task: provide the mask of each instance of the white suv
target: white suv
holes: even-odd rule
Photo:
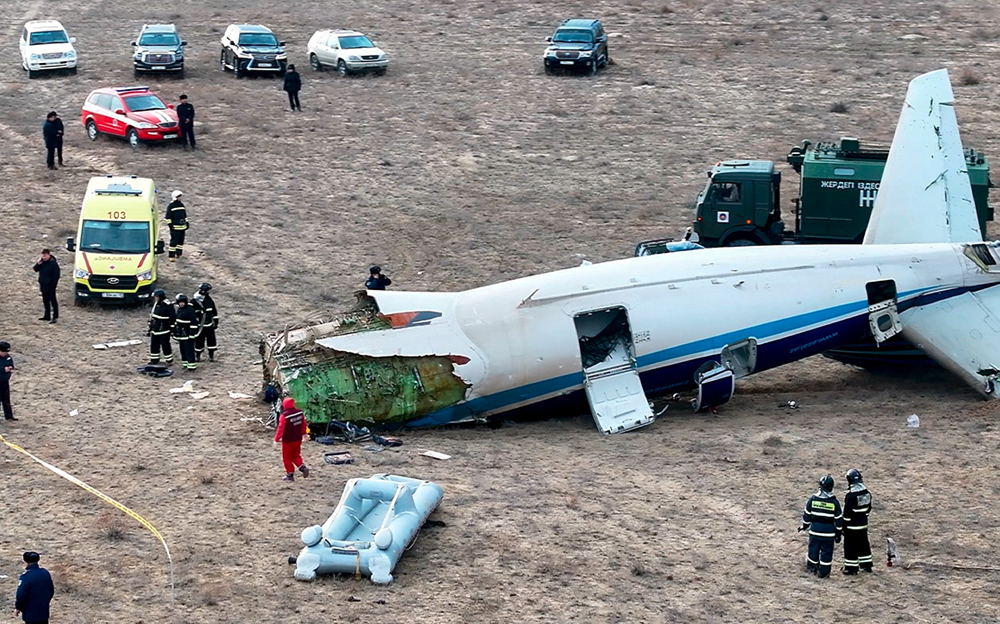
[[[53,20],[28,21],[23,27],[19,44],[22,68],[27,71],[29,78],[33,78],[41,71],[61,69],[67,69],[72,73],[76,73],[77,65],[77,54],[72,44],[77,40],[69,36],[60,22]]]
[[[310,65],[314,71],[321,71],[325,67],[335,67],[343,77],[353,73],[370,72],[382,75],[386,72],[389,60],[387,54],[365,35],[356,31],[355,30],[321,30],[314,33],[308,42],[308,50]]]

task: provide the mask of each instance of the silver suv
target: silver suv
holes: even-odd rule
[[[183,78],[184,74],[184,58],[183,47],[187,45],[186,41],[182,41],[174,24],[148,24],[143,26],[137,38],[130,43],[134,48],[133,61],[134,73],[137,78],[141,73],[156,72],[171,72]]]

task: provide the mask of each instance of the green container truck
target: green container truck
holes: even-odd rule
[[[706,247],[778,244],[788,241],[807,243],[861,243],[875,200],[888,153],[888,147],[862,145],[857,138],[843,137],[840,141],[815,144],[805,141],[791,149],[786,160],[800,176],[799,195],[792,200],[793,230],[783,216],[780,206],[781,174],[770,160],[731,160],[718,162],[709,173],[709,181],[697,198],[696,219],[690,239]],[[982,233],[986,231],[986,223],[993,220],[993,211],[988,204],[989,189],[993,187],[989,177],[989,165],[985,157],[973,148],[966,148],[965,156]]]

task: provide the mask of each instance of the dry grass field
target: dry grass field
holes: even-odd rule
[[[876,375],[817,358],[742,381],[733,402],[711,416],[672,406],[651,428],[604,439],[586,414],[558,414],[538,422],[404,432],[405,446],[378,455],[357,449],[355,466],[323,466],[320,445],[305,448],[315,478],[283,484],[279,455],[258,421],[263,406],[226,395],[259,390],[258,334],[349,306],[371,263],[380,263],[399,288],[458,290],[546,270],[629,256],[636,241],[681,233],[709,165],[724,157],[783,158],[803,138],[890,140],[908,80],[927,70],[951,68],[964,140],[1000,163],[1000,9],[986,0],[786,2],[758,0],[630,0],[554,5],[517,0],[231,2],[109,3],[92,0],[3,0],[0,46],[0,337],[13,343],[15,423],[0,422],[0,433],[142,513],[164,533],[176,562],[176,592],[171,599],[165,556],[156,540],[137,524],[10,449],[0,455],[0,611],[11,612],[21,550],[37,549],[56,580],[53,623],[474,622],[996,622],[1000,529],[997,408],[943,372],[907,377]],[[173,295],[209,280],[223,316],[221,361],[162,381],[136,375],[146,347],[95,351],[94,342],[144,336],[147,311],[72,307],[72,255],[60,248],[62,317],[55,327],[36,321],[42,308],[31,266],[39,250],[73,234],[87,179],[106,172],[152,176],[163,192],[184,189],[192,224],[182,262],[161,265],[163,286]],[[300,530],[329,516],[348,477],[390,472],[438,481],[446,490],[435,527],[425,529],[385,589],[349,577],[297,583],[284,559],[298,550]],[[189,42],[187,79],[149,78],[165,100],[187,92],[201,121],[197,153],[166,145],[132,149],[116,140],[89,141],[79,123],[80,105],[94,87],[133,84],[129,43],[143,22],[175,22]],[[876,575],[820,581],[804,574],[805,538],[796,533],[801,505],[822,473],[833,472],[842,496],[844,471],[861,468],[878,501],[872,519]],[[277,79],[236,79],[218,68],[220,33],[233,21],[272,26],[303,73],[302,113],[290,113]],[[545,76],[540,62],[545,38],[561,18],[599,16],[611,34],[612,66],[595,76]],[[338,25],[368,32],[394,59],[387,76],[349,79],[308,70],[304,48],[313,29]],[[78,42],[80,72],[28,80],[17,64],[17,35],[24,20],[60,18]],[[66,122],[66,168],[46,171],[40,125],[51,108]],[[884,567],[884,536],[894,536],[910,569]],[[199,401],[167,391],[188,377],[211,395]],[[446,462],[417,455],[426,448],[454,455]],[[792,197],[796,177],[787,169],[783,197]],[[921,415],[921,429],[905,428],[910,413]]]

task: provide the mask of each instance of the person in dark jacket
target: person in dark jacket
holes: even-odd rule
[[[56,153],[58,156],[58,165],[63,166],[63,157],[62,153],[64,129],[63,123],[54,110],[48,114],[43,126],[43,135],[47,152],[47,167],[52,170],[56,169]]]
[[[841,506],[833,493],[834,483],[832,476],[826,475],[819,480],[819,488],[815,494],[808,499],[803,512],[802,523],[798,531],[808,530],[810,536],[807,559],[807,571],[815,573],[820,579],[829,576],[832,566],[834,544],[841,541],[843,520]]]
[[[302,411],[297,408],[293,397],[286,397],[282,404],[283,410],[280,415],[277,429],[274,441],[275,445],[281,444],[283,462],[286,473],[282,480],[287,481],[294,481],[294,473],[296,466],[302,473],[307,479],[310,473],[301,456],[301,443],[308,433],[308,426]]]
[[[219,323],[219,314],[214,300],[209,293],[212,288],[210,283],[202,283],[199,287],[199,291],[193,296],[193,303],[197,303],[201,310],[201,315],[200,331],[196,334],[195,345],[195,354],[197,362],[201,360],[201,356],[207,344],[209,361],[214,361],[217,348],[216,330]]]
[[[852,468],[845,474],[848,482],[848,492],[845,496],[843,515],[844,527],[844,563],[843,574],[848,575],[858,574],[859,569],[869,572],[873,572],[873,559],[868,534],[868,517],[871,511],[872,497],[863,482],[861,472]]]
[[[190,371],[196,370],[197,364],[195,353],[195,335],[197,331],[199,319],[196,310],[189,303],[188,297],[182,293],[176,296],[176,322],[174,328],[174,334],[177,340],[184,368]]]
[[[172,201],[167,206],[166,216],[170,232],[170,239],[168,251],[169,260],[173,262],[180,258],[183,252],[183,248],[186,232],[189,226],[187,218],[186,208],[181,199],[183,196],[183,192],[179,190],[175,190],[171,194]]]
[[[150,314],[148,335],[150,336],[150,344],[149,365],[159,364],[162,352],[164,362],[168,364],[173,361],[173,357],[170,337],[172,328],[176,320],[176,315],[173,307],[166,299],[166,294],[164,290],[158,289],[153,292],[153,306]]]
[[[46,569],[39,567],[38,562],[40,558],[37,552],[24,552],[23,557],[26,567],[25,572],[21,574],[16,592],[15,605],[15,616],[20,615],[25,623],[32,624],[47,624],[50,616],[50,603],[54,595],[54,586],[50,574]]]
[[[287,92],[291,111],[301,111],[301,105],[299,101],[299,92],[301,89],[301,80],[300,75],[296,72],[294,64],[289,64],[284,76],[283,89]]]
[[[60,278],[60,269],[56,260],[51,254],[49,249],[43,249],[32,269],[38,274],[38,281],[43,301],[44,313],[38,320],[49,321],[51,325],[56,323],[59,315],[59,309],[56,297],[57,285]]]
[[[195,117],[195,109],[193,105],[188,102],[187,95],[183,94],[179,97],[180,102],[176,109],[179,121],[181,140],[182,144],[186,150],[189,140],[191,149],[195,149],[194,121]]]
[[[15,369],[13,360],[9,353],[10,349],[10,343],[5,341],[0,341],[0,402],[5,420],[12,421],[19,420],[13,416],[10,394],[10,387],[9,383],[12,372]]]
[[[370,275],[365,284],[366,289],[371,290],[385,290],[387,286],[391,285],[391,279],[381,273],[380,267],[376,265],[370,268]]]

